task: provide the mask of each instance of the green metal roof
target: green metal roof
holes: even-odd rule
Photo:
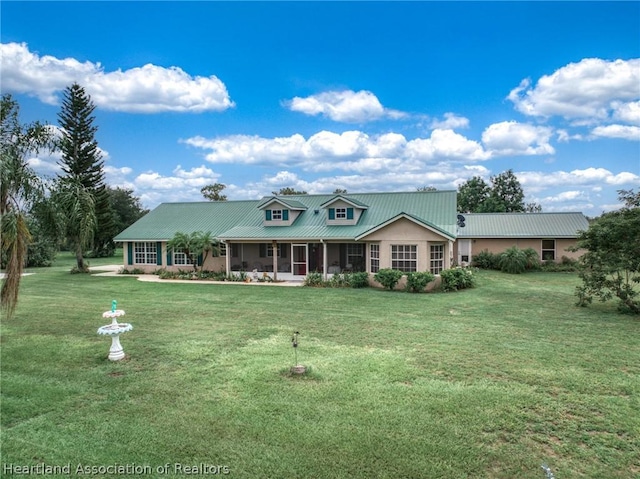
[[[275,201],[279,202],[284,205],[290,207],[288,208],[299,210],[303,210],[307,208],[304,204],[298,201],[291,199],[287,196],[286,198],[279,196],[271,196],[273,197],[268,197],[261,201],[257,208],[262,208],[272,202]]]
[[[113,240],[118,241],[135,241],[152,240],[159,241],[172,239],[176,232],[191,233],[197,231],[211,232],[214,237],[218,237],[222,233],[233,227],[246,216],[258,212],[257,207],[259,201],[252,201],[197,202],[181,203],[165,203],[161,204],[142,218],[119,234]]]
[[[185,203],[163,203],[118,235],[114,241],[170,240],[177,231],[188,233],[196,231],[211,232],[214,237],[231,240],[315,240],[322,239],[353,240],[377,229],[389,221],[404,214],[453,239],[456,234],[456,191],[437,191],[429,192],[372,193],[352,194],[343,196],[357,204],[367,205],[367,209],[363,211],[356,225],[327,225],[327,211],[320,207],[337,196],[335,194],[325,195],[293,195],[286,198],[276,197],[299,209],[306,208],[291,226],[264,226],[264,214],[258,207],[265,204],[265,200]]]
[[[339,200],[343,200],[348,203],[350,203],[363,209],[367,209],[368,205],[357,199],[352,196],[348,196],[339,194],[332,197],[327,201],[319,207],[324,208]]]
[[[327,211],[321,207],[337,195],[305,195],[293,196],[289,199],[302,203],[308,208],[296,220],[292,226],[263,226],[263,216],[259,210],[254,214],[248,215],[239,223],[219,236],[223,239],[234,240],[257,240],[261,239],[274,240],[311,240],[316,239],[355,240],[367,232],[372,231],[389,220],[403,213],[417,219],[450,237],[455,239],[456,203],[456,191],[439,191],[433,192],[368,193],[350,194],[344,197],[369,207],[362,213],[356,225],[327,225]]]
[[[524,238],[576,238],[579,230],[588,230],[588,221],[582,213],[574,212],[566,213],[474,213],[462,214],[465,218],[465,227],[458,229],[457,238],[513,238],[517,237]]]

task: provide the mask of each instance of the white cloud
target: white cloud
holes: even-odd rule
[[[435,129],[445,129],[468,128],[469,126],[469,120],[466,118],[449,112],[444,114],[444,120],[433,120],[430,125],[430,128]]]
[[[302,98],[296,97],[283,103],[291,110],[313,116],[321,115],[334,121],[348,123],[360,123],[377,120],[386,117],[394,119],[402,118],[407,115],[402,112],[384,108],[378,99],[372,92],[364,90],[356,92],[350,90],[330,91]]]
[[[482,140],[486,148],[491,154],[496,156],[513,155],[537,155],[554,154],[555,150],[549,143],[552,133],[552,128],[519,123],[512,121],[506,121],[499,123],[493,124],[486,128],[482,135]]]
[[[640,101],[633,102],[623,103],[616,102],[612,104],[613,110],[613,118],[627,123],[633,124],[640,125]]]
[[[463,161],[487,160],[491,155],[484,150],[478,142],[468,139],[452,130],[446,130],[436,129],[431,132],[431,137],[427,139],[417,139],[409,141],[406,148],[406,155],[410,158],[420,159],[427,161],[437,159],[455,159]]]
[[[591,134],[596,137],[602,137],[623,139],[635,141],[640,141],[640,127],[636,126],[616,125],[609,125],[605,126],[599,126],[592,129]]]
[[[561,116],[567,119],[588,119],[603,120],[609,118],[613,110],[624,111],[628,102],[636,102],[640,97],[640,59],[608,61],[596,58],[586,58],[577,63],[571,63],[557,70],[553,74],[541,77],[533,88],[529,79],[523,80],[520,85],[512,90],[507,98],[513,102],[517,110],[526,115],[547,117]]]
[[[0,44],[0,55],[2,59],[0,70],[4,91],[29,94],[48,104],[57,104],[59,100],[59,93],[75,81],[83,86],[96,105],[101,109],[141,113],[222,111],[234,106],[223,82],[213,75],[208,77],[191,76],[178,67],[166,68],[150,64],[123,71],[105,72],[100,63],[82,62],[72,58],[59,59],[48,55],[41,56],[30,51],[25,43]]]
[[[640,185],[640,176],[630,172],[621,172],[616,174],[604,168],[598,168],[591,167],[584,169],[578,169],[568,172],[564,171],[546,172],[538,172],[532,171],[515,173],[523,187],[525,187],[530,191],[540,191],[552,187],[556,187],[589,186],[596,187],[603,184],[614,186],[631,185]]]

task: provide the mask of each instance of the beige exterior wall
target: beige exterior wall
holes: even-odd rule
[[[429,271],[430,267],[430,244],[444,244],[444,269],[450,268],[451,264],[450,257],[452,253],[451,244],[448,239],[435,232],[413,222],[405,218],[402,218],[397,221],[367,236],[362,240],[371,243],[375,243],[380,245],[380,269],[387,268],[391,268],[392,263],[391,256],[391,245],[417,245],[417,271]],[[367,270],[370,271],[370,256],[367,247]]]
[[[532,248],[537,252],[540,258],[542,258],[542,238],[480,238],[471,240],[471,257],[485,250],[495,254],[501,253],[510,247],[515,246],[521,249]],[[555,239],[555,261],[560,262],[563,256],[573,259],[578,259],[583,253],[582,251],[574,252],[567,251],[567,248],[576,244],[576,239]],[[458,254],[458,243],[457,241],[454,250],[454,257],[457,262]],[[551,238],[543,238],[546,240]]]

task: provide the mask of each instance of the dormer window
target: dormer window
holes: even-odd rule
[[[289,221],[289,210],[283,209],[269,209],[265,211],[265,217],[266,221]]]
[[[346,219],[347,217],[347,208],[336,208],[335,211],[335,218],[338,219]]]
[[[274,220],[282,220],[282,210],[271,210],[271,219]]]

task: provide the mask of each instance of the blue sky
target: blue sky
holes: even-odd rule
[[[616,190],[640,188],[640,2],[165,2],[1,2],[1,90],[20,101],[22,121],[42,120],[56,126],[62,89],[76,81],[92,96],[108,184],[130,188],[151,209],[161,202],[202,200],[200,187],[217,182],[225,184],[228,199],[259,198],[287,186],[313,193],[329,193],[340,187],[350,192],[413,191],[422,185],[451,190],[475,175],[488,179],[512,167],[523,186],[527,202],[539,202],[545,211],[581,211],[591,216],[619,207]],[[29,161],[41,174],[54,175],[59,171],[56,155],[41,155]]]

